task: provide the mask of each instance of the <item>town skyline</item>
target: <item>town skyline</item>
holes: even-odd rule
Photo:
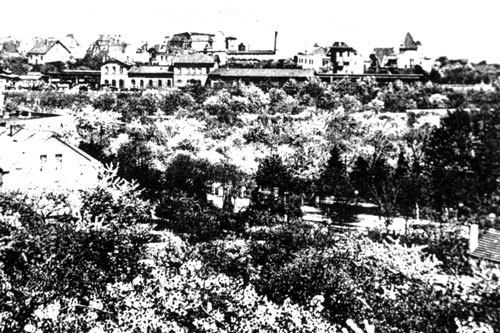
[[[59,0],[49,0],[42,2],[28,1],[28,5],[11,2],[4,5],[5,13],[23,12],[22,18],[31,24],[16,25],[17,15],[6,15],[0,22],[0,37],[10,36],[21,38],[59,36],[72,33],[83,46],[87,46],[101,34],[120,34],[125,42],[136,43],[143,41],[158,43],[166,36],[185,31],[214,33],[222,30],[226,36],[233,36],[253,49],[267,49],[273,47],[274,31],[278,31],[278,56],[291,57],[299,52],[310,51],[315,43],[325,47],[336,41],[343,41],[367,56],[374,47],[396,47],[402,43],[406,33],[410,32],[415,39],[421,42],[427,56],[434,58],[441,56],[452,58],[466,58],[473,62],[485,60],[490,63],[500,63],[500,46],[490,42],[494,31],[498,31],[500,24],[494,18],[494,8],[494,2],[487,0],[475,1],[473,7],[470,2],[421,1],[418,7],[403,6],[391,0],[386,0],[373,4],[366,1],[345,2],[336,4],[313,0],[299,6],[288,6],[275,2],[257,0],[250,3],[236,4],[221,0],[207,4],[195,1],[186,3],[161,3],[155,0],[147,0],[138,5],[125,4],[114,1],[99,2],[95,0],[86,1],[85,8],[69,7]]]

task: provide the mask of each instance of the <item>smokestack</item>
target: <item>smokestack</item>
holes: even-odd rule
[[[477,224],[473,224],[470,226],[469,241],[469,253],[471,253],[475,251],[477,249],[478,245],[478,241],[479,233],[478,226]]]
[[[277,49],[277,39],[278,31],[275,31],[274,46],[274,53],[276,53]]]

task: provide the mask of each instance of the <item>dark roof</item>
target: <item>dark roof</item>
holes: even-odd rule
[[[353,50],[355,49],[349,46],[344,42],[334,42],[330,49],[339,50]]]
[[[172,71],[170,66],[135,66],[130,69],[128,73],[129,77],[172,77],[173,75],[173,71]]]
[[[127,68],[129,68],[133,66],[133,64],[128,62],[123,61],[113,58],[111,58],[104,62],[102,65],[103,66],[109,63],[118,63],[123,66]]]
[[[294,69],[265,69],[243,68],[220,68],[213,71],[209,74],[210,76],[233,77],[259,77],[280,78],[299,77],[306,78],[314,76],[314,70]]]
[[[400,48],[402,50],[416,50],[418,49],[418,45],[420,45],[420,42],[415,42],[413,38],[409,32],[408,32],[405,37],[405,39],[403,43]]]
[[[199,63],[208,64],[212,64],[215,62],[213,57],[200,53],[196,53],[194,54],[188,54],[180,55],[174,59],[174,65],[179,64],[201,64]]]
[[[58,40],[40,40],[42,41],[37,41],[34,46],[28,53],[29,54],[40,54],[44,55],[45,54],[53,47],[57,44],[59,44],[70,53],[72,53]]]
[[[484,233],[479,239],[478,246],[474,252],[471,255],[480,259],[483,259],[500,263],[500,231],[493,229],[487,229]]]
[[[382,66],[384,65],[383,63],[384,57],[396,56],[394,49],[394,48],[390,47],[392,48],[374,48],[373,53],[376,57]]]

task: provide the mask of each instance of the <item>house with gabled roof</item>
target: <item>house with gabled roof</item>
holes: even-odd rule
[[[68,62],[71,58],[71,52],[63,43],[58,40],[45,39],[36,41],[35,44],[27,54],[28,59],[28,63],[34,65],[41,65],[46,63],[55,62]]]
[[[318,47],[308,53],[307,49],[305,52],[299,52],[297,56],[297,66],[306,69],[312,69],[317,72],[321,72],[328,71],[331,67],[331,61],[329,56],[327,56],[328,49],[324,47]]]
[[[2,172],[2,188],[13,190],[17,189],[56,188],[80,189],[95,185],[98,179],[98,173],[101,167],[99,162],[78,148],[68,143],[52,131],[42,130],[26,129],[19,125],[7,122],[7,126],[0,127],[0,168]]]

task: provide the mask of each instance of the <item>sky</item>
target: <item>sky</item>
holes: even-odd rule
[[[306,50],[312,50],[315,43],[326,47],[336,41],[344,41],[367,57],[374,47],[398,47],[402,42],[406,33],[410,32],[415,40],[421,42],[426,54],[430,57],[446,56],[450,58],[466,58],[474,62],[485,60],[490,63],[500,63],[500,42],[497,34],[500,30],[500,22],[498,18],[499,0],[421,0],[417,1],[395,0],[300,0],[292,1],[256,0],[213,0],[209,1],[189,0],[174,1],[164,0],[87,0],[81,1],[59,0],[39,0],[9,1],[3,0],[0,9],[0,36],[29,37],[59,37],[72,33],[84,45],[89,44],[101,34],[120,34],[125,41],[132,43],[143,41],[158,43],[166,36],[185,31],[214,33],[221,31],[227,36],[233,36],[253,49],[272,49],[274,41],[274,32],[278,31],[277,47],[281,56],[289,57]]]

